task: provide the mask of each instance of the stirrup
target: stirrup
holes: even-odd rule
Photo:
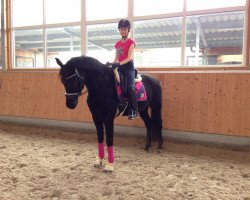
[[[117,118],[120,114],[122,116],[126,109],[128,105],[128,102],[126,101],[121,101],[123,102],[119,102],[117,106],[117,110],[118,108],[116,116]]]

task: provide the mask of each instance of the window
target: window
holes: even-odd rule
[[[175,0],[173,4],[173,1],[171,0],[159,0],[155,1],[151,0],[152,1],[138,0],[134,0],[134,8],[135,16],[152,15],[156,15],[168,13],[182,12],[183,10],[183,0]]]
[[[122,18],[127,17],[127,12],[128,8],[127,7],[128,3],[127,0],[104,0],[106,1],[98,0],[86,0],[86,17],[88,21],[91,20],[100,20],[116,18]]]
[[[88,56],[91,56],[96,58],[100,61],[104,63],[109,62],[107,61],[111,62],[114,60],[115,54],[114,46],[116,42],[120,39],[120,36],[118,31],[117,24],[99,24],[97,25],[89,25],[87,28],[87,48]]]
[[[13,0],[13,27],[29,26],[36,25],[41,25],[43,22],[43,11],[42,9],[43,5],[43,1],[41,0],[21,0],[23,1],[17,0]]]
[[[195,10],[210,9],[219,8],[232,7],[241,6],[245,6],[246,0],[201,0],[187,0],[187,9],[188,11]]]
[[[81,8],[81,4],[80,0],[46,0],[45,7],[46,24],[58,23],[73,22],[80,21],[80,20],[81,12],[80,14]]]
[[[186,45],[186,65],[212,65],[235,64],[242,64],[243,60],[243,54],[242,56],[243,46],[243,41],[244,19],[244,12],[230,12],[226,13],[220,13],[205,15],[194,16],[190,16],[187,18]]]
[[[42,29],[34,29],[30,30],[18,30],[13,32],[14,36],[15,45],[14,47],[15,51],[14,53],[15,63],[14,63],[16,68],[32,68],[36,67],[40,68],[44,67],[44,61],[43,63],[44,58],[44,54]]]
[[[81,50],[80,17],[81,13],[80,0],[56,0],[52,1],[44,0],[25,0],[21,2],[18,0],[13,0],[13,36],[14,56],[13,54],[14,61],[13,63],[15,68],[35,68],[54,67],[58,67],[54,59],[57,55],[61,60],[66,62],[70,57],[81,55]],[[78,22],[79,26],[70,26],[54,27],[58,23],[63,23],[67,24],[70,22]],[[48,27],[48,24],[53,24],[53,26]],[[44,12],[46,16],[42,16]],[[45,13],[44,10],[44,4],[45,6]],[[42,20],[46,17],[45,21]]]
[[[141,21],[135,22],[134,38],[136,43],[135,58],[135,65],[140,67],[145,66],[149,67],[150,66],[180,66],[181,62],[181,35],[182,31],[181,18],[177,17],[178,18],[168,18],[164,19],[152,20]]]
[[[61,61],[65,63],[72,57],[81,55],[81,43],[80,30],[80,26],[72,26],[70,27],[50,28],[49,27],[46,31],[47,45],[47,59],[48,61],[47,66],[49,67],[53,67],[57,66],[57,65],[54,58],[59,57]]]
[[[13,63],[15,68],[55,68],[59,67],[56,63],[54,58],[59,57],[64,63],[70,58],[75,56],[86,55],[91,56],[104,63],[113,61],[115,54],[114,44],[121,38],[117,26],[120,19],[125,18],[129,19],[132,25],[131,34],[136,44],[134,56],[135,67],[165,67],[222,66],[242,65],[245,59],[243,50],[245,45],[244,36],[246,30],[244,17],[246,8],[246,0],[174,0],[159,0],[155,1],[151,0],[108,0],[104,1],[96,0],[18,0],[12,0],[12,31]]]

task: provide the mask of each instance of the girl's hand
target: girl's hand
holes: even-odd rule
[[[119,63],[114,63],[113,65],[112,63],[112,68],[115,69],[119,67]]]
[[[108,63],[107,61],[105,65],[109,67],[113,64],[111,63],[108,61]]]

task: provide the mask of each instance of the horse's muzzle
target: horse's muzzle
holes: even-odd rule
[[[67,108],[71,109],[75,109],[78,103],[78,98],[66,98],[66,104]]]

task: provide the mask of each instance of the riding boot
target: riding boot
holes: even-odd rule
[[[138,104],[135,93],[134,89],[130,88],[129,90],[128,88],[128,95],[131,107],[131,111],[130,109],[128,116],[128,119],[134,119],[138,118],[139,115],[138,110]]]

